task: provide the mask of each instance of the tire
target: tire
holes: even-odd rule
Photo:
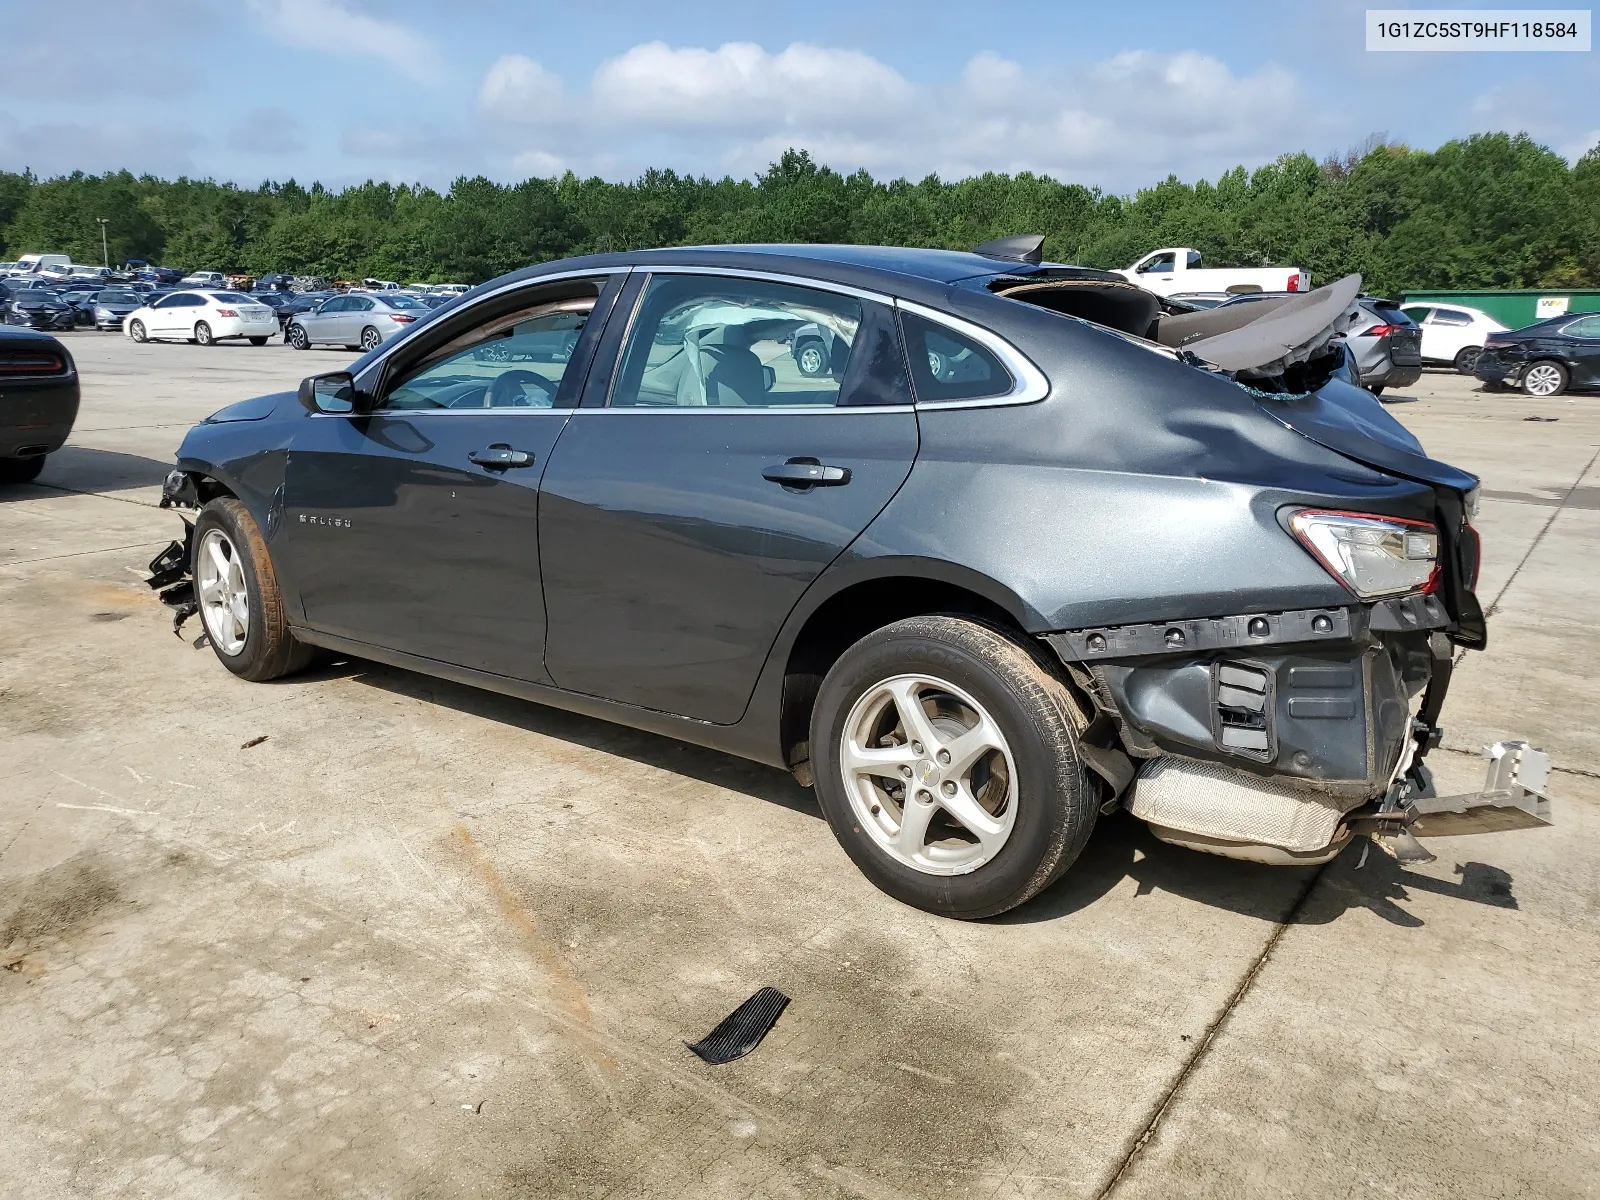
[[[826,675],[813,709],[810,746],[819,801],[838,841],[855,863],[879,889],[916,908],[961,919],[987,918],[1024,903],[1059,877],[1083,850],[1097,818],[1097,795],[1079,755],[1077,737],[1087,719],[1073,695],[1030,648],[996,628],[959,616],[922,616],[900,621],[876,631],[851,646]],[[964,766],[958,756],[944,775],[945,750],[984,725],[990,731],[981,754]],[[900,840],[909,799],[927,832],[910,840]],[[845,772],[847,745],[875,754],[872,767]],[[914,696],[927,724],[913,737],[905,715]],[[978,818],[969,825],[951,815],[960,810]],[[918,805],[912,790],[932,801]]]
[[[145,327],[142,321],[135,320],[130,323],[129,328],[129,335],[132,340],[137,343],[144,343],[148,341],[148,335]]]
[[[45,454],[21,458],[10,458],[0,459],[0,484],[12,484],[29,482],[37,478],[41,472],[46,460]]]
[[[794,357],[798,369],[801,375],[811,378],[819,377],[827,374],[831,365],[826,347],[820,339],[806,338],[795,348]]]
[[[943,355],[936,351],[930,350],[926,353],[930,371],[935,379],[942,379],[946,367],[946,363]]]
[[[208,323],[201,321],[194,326],[192,341],[202,346],[212,346],[216,344],[212,331]]]
[[[309,350],[311,343],[303,327],[296,323],[292,323],[288,326],[286,337],[289,344],[297,350]]]
[[[1529,365],[1523,372],[1519,384],[1525,395],[1536,398],[1551,398],[1564,394],[1569,382],[1569,376],[1566,368],[1558,362],[1550,360],[1539,360]]]
[[[268,340],[267,336],[252,336],[248,338],[250,344],[256,347],[265,346]]]
[[[257,524],[240,501],[226,495],[207,502],[195,523],[191,569],[202,623],[217,658],[233,673],[252,682],[263,682],[302,670],[314,658],[314,649],[297,641],[289,630],[283,601],[268,552]],[[227,586],[218,590],[207,586],[207,580],[227,580]],[[242,590],[244,619],[241,637],[238,618]]]
[[[377,329],[369,326],[363,329],[360,337],[359,348],[365,352],[369,352],[377,347],[383,340],[381,335]]]
[[[1459,351],[1453,361],[1454,368],[1458,373],[1470,376],[1475,375],[1477,362],[1482,352],[1482,347],[1468,346]]]

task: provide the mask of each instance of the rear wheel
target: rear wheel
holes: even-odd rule
[[[193,340],[201,346],[210,346],[215,344],[213,333],[208,323],[201,321],[194,325]]]
[[[1565,367],[1559,363],[1548,360],[1540,360],[1527,367],[1521,377],[1520,385],[1525,394],[1537,398],[1546,398],[1562,395],[1568,384],[1568,374]]]
[[[129,324],[129,335],[134,342],[143,343],[147,341],[148,337],[146,329],[142,321],[134,320]]]
[[[306,350],[310,348],[311,343],[303,327],[298,324],[292,323],[288,326],[287,335],[287,340],[292,347],[298,350]]]
[[[1468,346],[1459,351],[1453,361],[1454,368],[1459,374],[1471,375],[1475,373],[1477,362],[1482,352],[1482,347]]]
[[[315,650],[297,641],[288,628],[283,601],[268,552],[258,526],[243,504],[233,497],[218,497],[205,505],[195,523],[192,570],[195,596],[207,636],[217,657],[233,673],[251,681],[267,681],[302,669],[311,662]]]
[[[376,348],[382,341],[382,336],[376,328],[370,326],[363,329],[360,340],[359,346],[362,351],[370,351]]]
[[[964,920],[993,916],[1027,901],[1054,880],[1079,855],[1096,821],[1096,796],[1077,751],[1077,734],[1086,721],[1072,694],[1027,647],[997,629],[954,615],[905,619],[868,635],[845,652],[824,681],[813,711],[810,742],[819,801],[841,846],[875,885],[906,904]]]
[[[0,459],[0,483],[24,483],[36,479],[41,472],[46,460],[46,455],[37,455],[28,457]]]

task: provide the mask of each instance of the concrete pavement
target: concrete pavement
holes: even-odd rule
[[[1600,1054],[1592,997],[1600,972],[1600,743],[1596,739],[1595,589],[1600,588],[1600,397],[1527,402],[1432,373],[1391,408],[1440,456],[1481,473],[1491,649],[1462,662],[1438,769],[1442,786],[1476,787],[1482,740],[1522,733],[1557,754],[1555,829],[1434,842],[1439,862],[1417,872],[1347,855],[1322,871],[1255,868],[1159,845],[1129,819],[1106,820],[1074,871],[1037,902],[992,924],[954,924],[901,907],[872,889],[836,847],[810,796],[782,773],[647,735],[371,664],[346,662],[274,686],[242,684],[184,639],[138,577],[179,523],[152,506],[182,430],[208,411],[349,359],[282,348],[147,346],[85,333],[69,339],[86,381],[78,432],[36,485],[0,496],[0,912],[0,1192],[41,1196],[682,1196],[1595,1195]],[[760,1051],[730,1066],[709,1068],[682,1049],[763,983],[795,999]]]

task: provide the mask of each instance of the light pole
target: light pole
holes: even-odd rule
[[[109,269],[109,258],[107,237],[106,230],[108,219],[104,218],[97,218],[101,228],[102,236],[103,258],[103,266]]]

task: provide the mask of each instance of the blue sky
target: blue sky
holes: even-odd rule
[[[1188,181],[1304,148],[1320,158],[1381,132],[1420,148],[1484,129],[1524,130],[1572,159],[1600,140],[1600,65],[1593,54],[1367,54],[1361,3],[1071,3],[838,0],[648,3],[624,0],[0,0],[0,168],[50,173],[115,169],[229,179],[250,186],[270,177],[341,185],[373,177],[443,186],[462,173],[510,179],[569,170],[623,180],[652,165],[694,173],[752,175],[791,144],[844,171],[864,167],[881,176],[1030,170],[1123,192],[1174,173]]]

